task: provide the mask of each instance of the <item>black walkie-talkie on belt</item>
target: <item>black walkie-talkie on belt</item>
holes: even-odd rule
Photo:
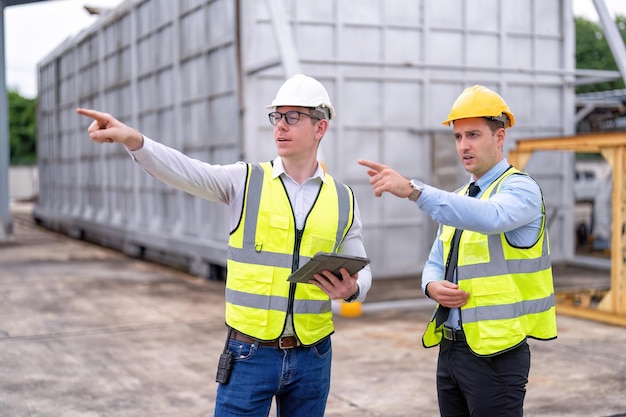
[[[231,352],[228,348],[229,341],[231,337],[232,329],[230,326],[229,328],[223,352],[220,356],[216,376],[216,382],[223,384],[227,384],[229,380],[231,374],[233,362],[233,357]]]

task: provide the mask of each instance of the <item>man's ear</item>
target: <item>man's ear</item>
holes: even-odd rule
[[[316,138],[318,136],[320,140],[325,135],[329,125],[327,121],[329,120],[323,119],[321,120],[320,120],[317,126]]]
[[[505,128],[501,128],[496,131],[496,136],[497,142],[500,147],[502,147],[504,146],[504,142],[506,138],[506,133]]]

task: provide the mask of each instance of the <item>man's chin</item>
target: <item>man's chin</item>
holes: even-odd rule
[[[471,161],[463,161],[463,165],[465,170],[469,173],[473,173],[473,171],[475,168],[475,164]]]

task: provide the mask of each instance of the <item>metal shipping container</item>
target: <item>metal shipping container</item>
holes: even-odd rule
[[[375,199],[364,168],[355,163],[358,158],[378,160],[409,176],[452,191],[468,179],[457,158],[450,128],[441,125],[457,95],[466,87],[480,83],[501,93],[516,116],[516,126],[508,132],[507,149],[512,149],[517,138],[572,135],[574,127],[574,23],[571,0],[327,0],[313,2],[302,0],[129,0],[103,15],[94,25],[60,45],[39,64],[39,147],[40,193],[34,217],[48,227],[137,255],[181,264],[196,273],[218,277],[223,271],[229,234],[226,208],[169,188],[135,167],[123,146],[103,146],[89,142],[86,131],[89,121],[75,114],[75,107],[90,107],[109,112],[148,136],[200,160],[216,163],[270,160],[276,155],[266,107],[283,81],[297,71],[312,75],[325,84],[338,114],[320,148],[326,165],[333,176],[354,188],[364,223],[365,242],[375,278],[420,274],[436,232],[436,225],[412,204],[388,195]],[[573,211],[571,153],[548,152],[535,155],[526,169],[538,179],[546,197],[554,261],[573,257]]]

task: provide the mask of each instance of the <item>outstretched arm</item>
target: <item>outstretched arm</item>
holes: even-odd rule
[[[94,119],[88,129],[89,136],[92,141],[100,143],[112,143],[114,142],[123,144],[128,150],[133,151],[139,149],[143,146],[143,137],[140,132],[124,124],[109,114],[90,109],[78,108],[75,113]]]

